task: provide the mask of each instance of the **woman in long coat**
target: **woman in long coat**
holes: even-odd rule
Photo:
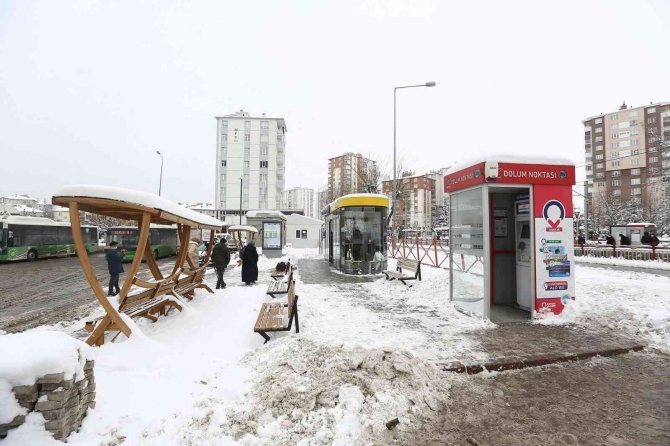
[[[246,285],[250,285],[252,282],[256,282],[258,278],[258,269],[257,265],[258,259],[258,253],[257,253],[254,240],[249,240],[242,251],[242,280]]]

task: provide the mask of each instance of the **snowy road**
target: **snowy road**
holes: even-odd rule
[[[0,264],[0,330],[14,332],[49,324],[81,318],[99,307],[84,276],[77,256],[40,260],[33,262],[17,262]],[[101,253],[90,255],[91,263],[98,279],[105,287],[109,278],[105,256]],[[150,273],[145,263],[141,265],[140,277],[148,277]],[[157,261],[161,266],[174,262],[174,258],[168,258]],[[121,274],[121,283],[126,275]]]

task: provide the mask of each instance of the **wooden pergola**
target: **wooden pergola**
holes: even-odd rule
[[[132,330],[121,315],[145,317],[155,321],[155,313],[165,314],[167,306],[181,309],[179,303],[183,297],[178,291],[185,289],[190,292],[197,287],[211,289],[201,282],[214,245],[210,242],[203,267],[194,264],[187,254],[191,229],[209,229],[213,240],[215,231],[219,230],[224,222],[182,207],[174,203],[152,194],[102,186],[71,186],[61,189],[52,199],[53,204],[69,208],[72,232],[78,257],[87,280],[95,296],[107,314],[90,328],[91,334],[86,342],[90,345],[103,345],[105,331],[118,331],[129,337]],[[121,219],[137,221],[138,227],[137,249],[118,296],[119,303],[118,308],[111,302],[96,277],[82,238],[79,210]],[[163,276],[154,257],[149,241],[150,223],[176,225],[180,247],[170,276]],[[137,273],[144,258],[153,276],[153,281],[145,281],[138,278]],[[129,296],[132,285],[145,289],[140,293]]]
[[[249,240],[255,240],[256,236],[258,232],[258,229],[252,226],[238,225],[228,227],[228,233],[232,235],[237,251],[240,252],[244,246],[243,241],[244,239]],[[242,235],[245,234],[245,237]]]

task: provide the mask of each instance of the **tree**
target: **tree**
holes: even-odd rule
[[[448,227],[450,223],[450,219],[449,196],[444,196],[442,203],[436,206],[436,211],[434,220],[433,227]]]
[[[358,182],[361,189],[366,193],[381,193],[381,186],[385,176],[380,166],[375,162],[368,161],[358,168],[357,171]]]

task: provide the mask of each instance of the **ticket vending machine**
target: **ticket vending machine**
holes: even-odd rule
[[[530,202],[528,197],[523,197],[515,201],[515,221],[516,225],[515,236],[516,260],[516,301],[519,307],[527,311],[531,311],[533,302],[532,261],[532,243],[530,213]]]

